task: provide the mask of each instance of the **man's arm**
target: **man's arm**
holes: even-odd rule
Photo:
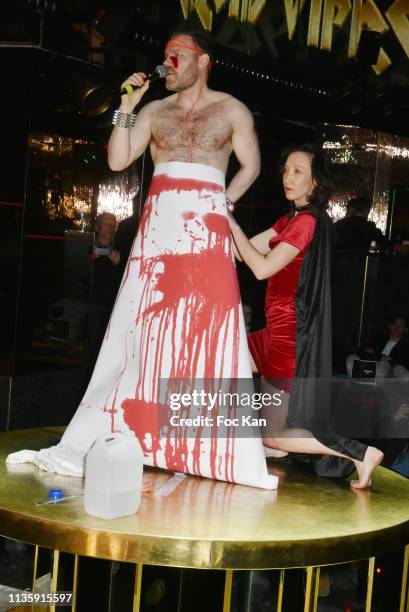
[[[119,126],[115,126],[112,131],[108,144],[108,164],[112,171],[120,171],[126,168],[142,154],[149,144],[151,136],[150,117],[150,106],[154,103],[150,103],[143,108],[137,115],[135,125],[131,128],[127,128]]]
[[[122,127],[117,124],[113,129],[108,144],[108,164],[111,169],[117,171],[121,171],[127,167],[144,152],[150,142],[151,134],[150,120],[152,108],[157,102],[151,102],[144,107],[137,115],[135,125],[131,128]],[[131,113],[140,101],[149,87],[149,82],[144,73],[134,73],[121,85],[130,84],[136,87],[133,92],[122,96],[119,111],[127,114]]]
[[[258,176],[260,171],[260,156],[258,142],[251,113],[246,106],[237,100],[234,100],[230,117],[233,126],[232,141],[233,150],[239,162],[241,167],[231,181],[226,191],[227,197],[234,203],[244,194]]]

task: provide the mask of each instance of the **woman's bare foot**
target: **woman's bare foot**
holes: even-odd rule
[[[382,452],[374,447],[369,446],[366,451],[362,462],[358,461],[354,462],[359,476],[359,480],[352,480],[350,483],[351,487],[358,489],[363,489],[371,486],[371,477],[374,470],[382,462],[384,455]]]
[[[269,447],[264,445],[264,450],[266,458],[267,457],[281,458],[285,457],[290,453],[278,449]]]

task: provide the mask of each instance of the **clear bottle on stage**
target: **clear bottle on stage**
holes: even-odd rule
[[[143,473],[143,453],[139,441],[132,432],[128,433],[117,432],[100,436],[94,443],[87,454],[85,468],[84,503],[86,513],[103,519],[112,519],[133,514],[138,511],[140,505]]]

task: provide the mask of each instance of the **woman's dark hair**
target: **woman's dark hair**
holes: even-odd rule
[[[204,33],[196,31],[176,31],[171,34],[170,38],[181,36],[190,36],[195,44],[205,53],[209,55],[210,60],[212,65],[215,62],[214,51],[212,44],[209,38]]]
[[[301,152],[305,153],[311,157],[311,166],[312,176],[316,184],[311,197],[310,202],[325,208],[331,195],[333,188],[333,183],[331,174],[329,168],[329,161],[327,156],[322,147],[314,143],[303,143],[303,144],[289,147],[282,151],[281,155],[280,166],[281,175],[283,173],[286,160],[291,153],[297,152]]]

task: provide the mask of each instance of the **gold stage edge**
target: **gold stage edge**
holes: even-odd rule
[[[83,507],[83,480],[44,472],[29,464],[9,465],[4,462],[9,453],[23,448],[38,449],[50,446],[50,439],[63,432],[61,427],[17,431],[0,434],[0,532],[3,536],[69,553],[132,563],[203,569],[273,569],[320,566],[368,558],[403,548],[409,541],[409,480],[384,468],[376,469],[371,489],[362,491],[352,490],[347,480],[318,478],[308,469],[293,463],[272,461],[268,470],[280,478],[278,491],[269,491],[190,476],[186,476],[170,494],[164,496],[164,485],[174,476],[168,472],[145,468],[144,478],[152,478],[153,490],[143,495],[139,513],[115,520],[101,520],[86,514]],[[62,488],[65,495],[77,495],[74,499],[56,505],[36,506],[35,501],[46,498],[50,488]]]

